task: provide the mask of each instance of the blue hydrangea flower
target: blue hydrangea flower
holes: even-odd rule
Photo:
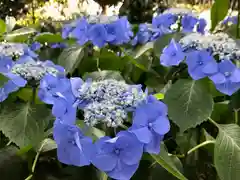
[[[95,144],[96,148],[96,152],[92,157],[92,164],[102,171],[106,172],[108,176],[114,179],[119,180],[129,180],[133,175],[137,169],[139,165],[139,162],[141,159],[143,151],[143,144],[138,141],[134,135],[126,131],[122,131],[117,134],[115,138],[105,137],[99,139]]]
[[[197,80],[211,75],[217,72],[218,67],[217,63],[214,58],[210,55],[210,53],[204,50],[200,51],[194,51],[187,54],[186,62],[188,66],[188,72],[191,77],[195,80]]]
[[[26,44],[16,43],[9,43],[3,42],[1,43],[0,44],[0,56],[5,56],[10,57],[14,59],[25,58],[29,56],[33,58],[36,58],[38,55],[33,52]]]
[[[235,24],[237,24],[238,20],[238,17],[236,16],[229,16],[231,17],[228,16],[227,18],[223,20],[222,24],[228,24],[229,22]]]
[[[197,31],[198,32],[202,34],[206,33],[205,32],[205,29],[207,25],[207,23],[205,19],[201,18],[198,20]]]
[[[18,90],[20,88],[14,83],[12,82],[14,81],[9,80],[8,82],[4,83],[3,87],[1,88],[0,89],[0,102],[2,102],[6,100],[9,94]]]
[[[228,95],[231,95],[237,91],[240,87],[240,69],[235,66],[231,61],[227,60],[224,60],[219,63],[218,64],[218,72],[208,77],[214,82],[214,83],[217,89],[221,92]]]
[[[88,33],[89,37],[89,41],[90,39],[94,45],[99,47],[99,48],[103,47],[106,43],[107,38],[108,34],[106,29],[105,28],[103,24],[93,24],[95,25],[91,25],[91,28],[90,26]]]
[[[88,137],[85,137],[78,127],[74,125],[64,124],[61,120],[57,119],[54,124],[53,135],[55,142],[56,140],[57,148],[57,156],[59,161],[65,164],[70,165],[79,166],[79,167],[83,166],[90,165],[90,159],[92,155],[93,152],[94,154],[94,147],[92,143],[92,139]]]
[[[50,74],[57,76],[63,74],[64,74],[64,70],[61,66],[55,65],[50,61],[40,62],[42,61],[36,61],[31,58],[27,57],[29,58],[23,58],[15,62],[7,58],[0,61],[0,73],[7,77],[12,83],[10,83],[13,90],[9,90],[10,87],[8,83],[8,92],[12,92],[17,91],[20,87],[24,87],[28,83],[33,86],[38,86],[38,85],[40,81],[45,75]]]
[[[139,43],[140,44],[144,44],[148,42],[151,38],[152,34],[147,25],[145,24],[140,24],[139,27],[139,29],[136,35],[132,41],[132,45],[134,45],[134,46]]]
[[[160,64],[164,65],[162,66],[167,66],[167,67],[171,66],[178,65],[184,60],[185,56],[185,55],[182,49],[180,44],[174,41],[176,40],[172,39],[169,45],[163,49],[163,52],[160,57]]]
[[[148,102],[138,107],[134,113],[133,119],[133,123],[129,131],[135,134],[138,139],[141,143],[144,143],[144,149],[146,152],[158,154],[160,151],[160,144],[161,140],[166,133],[170,130],[170,123],[167,117],[167,107],[163,102],[159,101],[152,96],[150,95],[148,98]]]
[[[85,18],[80,19],[78,22],[77,20],[77,24],[76,27],[72,30],[71,35],[72,37],[76,38],[78,43],[81,45],[83,45],[89,40],[88,31],[90,27],[90,26]],[[90,31],[91,35],[94,35],[91,33]]]
[[[195,17],[188,15],[186,15],[182,17],[181,24],[184,32],[192,32],[194,28],[194,27],[198,21],[199,20]]]
[[[129,42],[130,39],[132,35],[132,32],[128,21],[126,17],[123,17],[111,23],[105,25],[105,26],[107,33],[107,42],[110,42],[108,43],[116,45],[123,44]]]
[[[159,28],[163,26],[169,28],[170,30],[170,26],[176,23],[176,22],[178,18],[177,16],[173,14],[167,13],[168,14],[163,14],[153,18],[152,20],[152,24],[153,28]]]
[[[62,31],[62,38],[64,39],[68,38],[74,28],[73,24],[71,23],[72,24],[67,24],[63,26]]]
[[[71,91],[71,85],[69,79],[65,78],[58,77],[48,74],[45,76],[44,76],[40,82],[40,84],[39,88],[38,95],[41,100],[47,104],[54,104],[54,100],[58,97],[59,97],[59,94],[63,94]]]

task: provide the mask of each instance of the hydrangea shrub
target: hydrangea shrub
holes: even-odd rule
[[[99,172],[102,179],[108,179],[125,180],[145,178],[163,176],[182,180],[191,179],[201,179],[199,173],[211,172],[210,179],[237,180],[240,170],[238,166],[240,162],[240,131],[238,119],[239,109],[240,70],[239,66],[240,48],[238,41],[226,32],[216,32],[206,30],[207,22],[191,11],[184,9],[177,9],[171,8],[153,18],[151,24],[147,23],[134,26],[124,17],[91,16],[78,19],[63,25],[61,32],[55,34],[50,32],[40,32],[28,30],[23,36],[21,28],[18,32],[1,32],[0,36],[4,41],[0,43],[0,106],[0,129],[12,145],[19,147],[20,151],[26,153],[30,150],[36,151],[36,155],[29,178],[33,178],[39,155],[47,151],[54,151],[59,163],[80,168],[87,167],[92,167]],[[228,17],[221,22],[224,26],[229,22],[236,23],[233,17]],[[212,166],[207,170],[198,169],[203,164]],[[143,163],[150,163],[148,168],[142,169]],[[147,174],[149,167],[154,170],[151,175]],[[192,170],[188,170],[187,166],[193,166]]]

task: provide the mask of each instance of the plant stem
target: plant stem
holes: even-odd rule
[[[30,175],[26,178],[23,180],[28,180],[32,179],[33,175],[32,174]]]
[[[215,140],[208,140],[206,141],[202,142],[204,143],[199,144],[191,149],[187,152],[188,155],[200,148],[206,145],[210,144],[214,144],[215,142]]]
[[[208,119],[212,124],[218,128],[220,128],[219,125],[220,124],[217,124],[214,120],[209,117]]]
[[[35,104],[36,95],[37,91],[37,88],[35,87],[33,87],[32,92],[32,98],[31,103],[34,104]]]
[[[234,109],[234,114],[235,124],[238,124],[238,113],[239,109]]]

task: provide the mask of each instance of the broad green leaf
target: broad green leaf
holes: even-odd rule
[[[214,103],[214,107],[213,111],[211,115],[211,118],[215,120],[216,122],[220,122],[222,120],[226,122],[228,120],[232,121],[233,117],[233,115],[232,111],[229,107],[229,102],[228,100],[226,101]]]
[[[64,67],[67,73],[72,73],[79,64],[83,58],[84,56],[84,47],[75,45],[72,46],[63,50],[58,59],[58,64]]]
[[[4,37],[5,40],[10,41],[19,42],[23,42],[27,41],[30,35],[32,35],[37,32],[36,30],[32,28],[24,27],[25,28],[18,29],[9,33],[7,33]]]
[[[8,32],[12,31],[16,24],[16,19],[12,16],[6,16],[5,21],[7,28],[7,32]]]
[[[228,12],[230,4],[230,1],[228,0],[215,0],[215,1],[211,8],[211,30],[214,30],[215,28],[218,24],[218,23],[224,19]]]
[[[165,99],[164,98],[164,94],[160,93],[156,93],[158,94],[154,94],[154,98],[155,97],[159,100]]]
[[[49,32],[46,32],[39,34],[35,36],[34,40],[39,42],[42,43],[58,43],[63,41],[63,40],[60,34],[54,34]]]
[[[138,62],[138,60],[134,59],[132,56],[128,55],[126,56],[122,59],[130,62],[135,66],[142,70],[147,72],[148,70],[144,65]]]
[[[168,105],[169,115],[170,119],[177,124],[182,132],[190,128],[196,127],[198,125],[207,120],[210,116],[213,110],[213,99],[204,85],[201,81],[197,81],[184,79],[180,79],[174,84],[170,88],[165,95],[164,102]]]
[[[3,104],[2,105],[0,112],[0,129],[9,139],[20,147],[25,147],[29,145],[35,146],[36,147],[37,146],[39,142],[41,142],[44,137],[44,131],[51,117],[50,114],[49,110],[47,109],[45,105],[30,105],[30,103],[24,103],[18,102],[17,104],[13,103],[11,104],[7,103]]]
[[[119,71],[111,71],[105,70],[107,71],[103,70],[105,71],[98,71],[84,74],[83,79],[85,80],[89,78],[90,78],[95,81],[101,81],[99,80],[109,79],[124,80]]]
[[[215,147],[214,152],[214,163],[219,176],[221,180],[239,180],[240,174],[240,165],[239,167],[240,161],[240,128],[238,125],[234,124],[229,124],[227,125],[219,125],[219,133],[216,139]]]
[[[6,32],[7,31],[7,27],[5,23],[1,18],[0,21],[0,35]]]
[[[116,55],[117,54],[113,52],[108,50],[109,49],[103,48],[101,51],[101,52],[98,58],[99,58],[99,68],[105,70],[114,70],[119,71],[123,70],[126,61],[120,57]]]
[[[175,165],[175,163],[174,163],[172,158],[169,156],[166,148],[164,144],[165,143],[161,143],[161,147],[160,154],[157,155],[151,154],[152,158],[161,166],[174,176],[179,179],[182,180],[187,180],[187,179],[179,170]]]
[[[153,42],[149,42],[136,48],[133,53],[133,57],[136,59],[146,52],[146,51],[150,51],[148,50],[153,49],[154,43]]]

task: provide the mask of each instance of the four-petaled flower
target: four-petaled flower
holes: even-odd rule
[[[129,180],[133,175],[137,169],[139,165],[139,162],[141,159],[143,151],[143,144],[139,142],[133,134],[126,131],[120,131],[116,136],[115,138],[105,137],[99,139],[95,144],[96,151],[93,155],[91,159],[94,166],[95,166],[102,171],[107,172],[108,176],[114,179],[121,180]]]
[[[221,92],[228,95],[231,95],[237,91],[240,87],[240,69],[235,66],[230,60],[224,60],[219,63],[218,64],[218,69],[216,73],[208,77],[214,82],[214,83],[217,89]]]
[[[195,17],[188,15],[186,15],[182,17],[181,24],[184,32],[193,32],[191,31],[195,28],[194,27],[198,21],[199,20]]]
[[[92,143],[92,139],[83,135],[83,134],[77,126],[63,123],[61,120],[57,119],[54,124],[54,126],[53,135],[57,145],[57,152],[58,160],[63,163],[65,164],[79,166],[85,166],[90,164],[90,159],[92,155],[93,152],[94,154],[94,147]]]
[[[210,55],[210,53],[204,50],[200,51],[194,51],[187,54],[186,62],[188,66],[188,71],[190,76],[195,80],[197,80],[208,76],[213,74],[217,72],[218,67],[217,63],[214,58]]]
[[[174,41],[176,40],[172,39],[169,45],[163,49],[163,52],[160,57],[160,63],[164,66],[171,66],[178,65],[184,60],[185,56],[185,54],[182,49],[180,44]]]
[[[140,142],[144,143],[144,149],[146,152],[158,154],[160,151],[160,144],[161,140],[166,133],[170,130],[170,123],[167,117],[167,106],[163,103],[159,101],[153,96],[150,95],[148,98],[148,102],[139,106],[134,113],[133,119],[133,123],[129,131],[136,135],[136,136]]]

